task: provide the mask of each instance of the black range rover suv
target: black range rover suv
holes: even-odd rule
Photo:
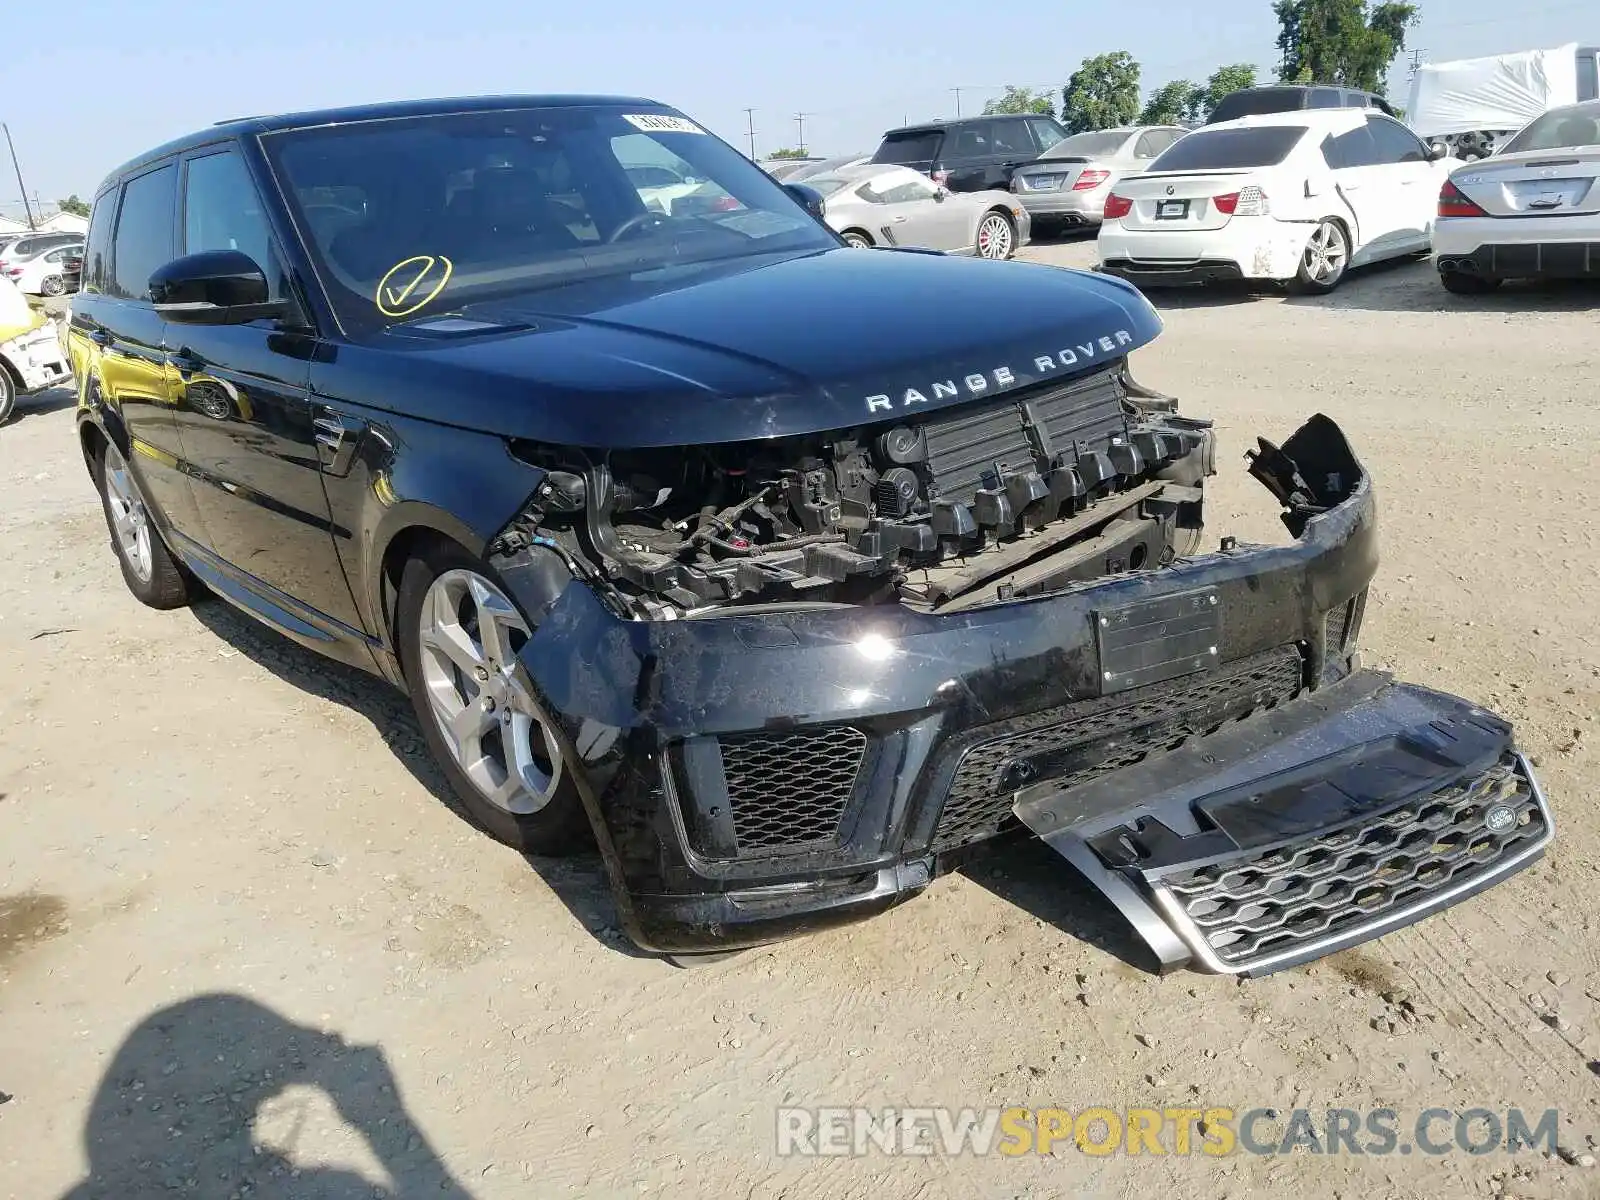
[[[1279,446],[1261,441],[1249,466],[1280,503],[1290,541],[1197,553],[1214,433],[1128,374],[1128,356],[1160,333],[1157,314],[1131,286],[1087,273],[897,250],[851,252],[819,221],[815,193],[786,189],[681,113],[639,98],[537,97],[413,103],[226,123],[157,149],[114,172],[98,192],[68,341],[80,391],[77,427],[127,585],[147,605],[173,608],[209,591],[305,646],[376,674],[409,693],[429,746],[474,819],[507,844],[546,854],[598,843],[626,929],[643,946],[684,953],[749,945],[875,912],[912,895],[967,849],[1028,827],[1094,882],[1147,939],[1161,967],[1270,971],[1417,919],[1528,864],[1551,837],[1550,813],[1505,721],[1455,699],[1361,669],[1354,651],[1377,549],[1373,485],[1334,423],[1318,415]],[[631,169],[656,163],[697,181],[694,204],[652,205]]]

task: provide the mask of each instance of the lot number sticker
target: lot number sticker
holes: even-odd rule
[[[625,114],[624,119],[642,131],[649,132],[704,134],[704,130],[686,118],[657,114]]]

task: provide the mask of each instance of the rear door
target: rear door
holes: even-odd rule
[[[91,284],[72,304],[72,329],[88,346],[84,386],[89,403],[105,404],[107,425],[120,424],[126,434],[128,463],[146,501],[156,507],[158,525],[195,539],[201,536],[196,504],[183,464],[163,351],[165,323],[153,308],[149,292],[149,277],[174,257],[178,167],[169,160],[124,181],[119,198],[112,194],[97,203],[95,219],[98,227],[100,203],[113,206],[109,260],[98,257]]]

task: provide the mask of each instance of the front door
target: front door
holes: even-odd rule
[[[874,186],[865,184],[856,194],[877,206],[874,212],[879,227],[875,232],[892,244],[949,251],[968,248],[971,207],[950,193],[944,193],[927,178],[908,171],[903,176],[898,172]]]
[[[282,330],[278,322],[264,320],[244,325],[167,324],[167,364],[177,402],[176,417],[185,456],[194,474],[208,549],[233,596],[294,637],[333,654],[361,659],[360,620],[336,552],[308,389],[313,337]],[[249,171],[236,149],[199,151],[184,162],[181,254],[233,248],[250,256],[268,276],[271,299],[293,295]]]

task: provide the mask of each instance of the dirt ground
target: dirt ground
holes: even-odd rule
[[[1062,865],[1034,846],[937,882],[924,897],[872,922],[687,971],[634,953],[620,936],[596,861],[528,862],[472,831],[446,804],[402,699],[255,628],[214,601],[173,615],[144,610],[123,589],[73,437],[70,394],[34,397],[0,440],[0,1192],[26,1200],[63,1195],[247,1197],[416,1196],[1021,1197],[1530,1197],[1599,1195],[1600,1077],[1600,851],[1590,787],[1600,760],[1600,553],[1592,498],[1600,435],[1595,292],[1511,290],[1481,301],[1447,297],[1424,263],[1370,271],[1321,301],[1231,294],[1158,298],[1169,330],[1134,363],[1141,377],[1218,420],[1224,445],[1208,534],[1281,539],[1271,498],[1244,476],[1241,454],[1257,432],[1279,440],[1318,409],[1341,421],[1378,479],[1385,556],[1363,633],[1369,661],[1497,708],[1515,721],[1558,813],[1558,838],[1544,864],[1445,914],[1334,959],[1253,982],[1140,974],[1116,954],[1124,935]],[[1066,1143],[1053,1156],[800,1159],[775,1155],[775,1105],[856,1105],[1396,1108],[1404,1130],[1424,1108],[1561,1110],[1563,1155],[1088,1157]],[[1047,262],[1087,264],[1093,245],[1070,242],[1029,251]]]

